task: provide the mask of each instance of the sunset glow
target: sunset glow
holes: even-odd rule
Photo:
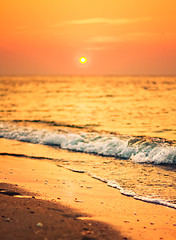
[[[98,74],[123,74],[127,75],[132,74],[176,74],[175,61],[176,63],[176,13],[175,15],[176,4],[176,0],[161,1],[157,0],[153,1],[129,0],[123,1],[111,0],[107,1],[105,0],[97,1],[91,0],[87,1],[77,0],[73,1],[63,0],[44,1],[40,0],[23,1],[17,0],[2,1],[0,11],[0,74],[67,74],[76,75],[83,74],[87,75]],[[80,65],[75,65],[74,59],[78,58],[82,53],[86,56],[90,56],[91,62],[87,68],[80,68]]]

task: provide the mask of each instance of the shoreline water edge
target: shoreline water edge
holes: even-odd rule
[[[60,131],[58,132],[43,130],[38,130],[28,127],[15,126],[2,123],[0,126],[0,137],[10,139],[37,144],[47,145],[52,147],[59,148],[71,151],[98,155],[106,157],[113,158],[112,161],[116,162],[120,159],[125,161],[126,160],[130,161],[135,164],[144,163],[155,165],[155,166],[164,164],[166,169],[173,173],[173,181],[170,187],[174,188],[175,185],[174,180],[176,157],[176,152],[175,141],[169,141],[159,138],[147,138],[143,136],[139,137],[110,135],[106,134],[90,133],[69,133]],[[144,192],[138,194],[131,188],[123,188],[118,181],[113,179],[111,175],[106,178],[101,176],[99,171],[96,175],[92,170],[93,167],[95,169],[94,162],[91,168],[87,169],[87,163],[81,164],[79,159],[77,165],[71,166],[74,163],[70,161],[69,166],[62,164],[62,161],[58,160],[59,164],[73,171],[83,172],[88,174],[90,176],[105,183],[109,186],[117,189],[124,195],[133,197],[137,200],[140,200],[152,203],[159,204],[176,209],[176,200],[173,192],[173,199],[162,199],[158,194],[146,196]],[[49,160],[57,161],[57,159],[51,159]],[[6,155],[9,153],[0,153]],[[88,165],[92,165],[90,161]],[[160,179],[159,183],[162,187]],[[116,170],[115,166],[113,170]],[[165,187],[164,182],[163,187]]]
[[[0,165],[1,170],[0,174],[1,182],[13,184],[26,191],[35,193],[37,198],[51,201],[68,207],[80,212],[80,214],[85,213],[79,218],[82,219],[100,221],[111,225],[114,229],[122,234],[122,239],[141,239],[141,235],[144,240],[151,239],[154,235],[156,239],[175,239],[175,209],[166,207],[159,205],[147,203],[133,199],[133,198],[121,195],[120,192],[113,188],[109,188],[106,184],[100,182],[84,173],[71,171],[62,167],[58,167],[57,163],[44,158],[44,156],[52,157],[54,158],[58,156],[58,149],[51,148],[46,146],[4,139],[0,138],[1,147],[1,151],[5,152],[9,152],[9,155],[0,155]],[[19,152],[29,156],[33,155],[36,159],[27,158],[22,156],[18,157]],[[16,156],[11,156],[11,152],[16,153]],[[103,239],[113,239],[105,236]],[[28,206],[27,197],[26,200],[26,207]],[[59,151],[62,156],[62,150]],[[65,155],[69,157],[69,153]]]

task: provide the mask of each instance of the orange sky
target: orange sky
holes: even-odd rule
[[[176,4],[176,0],[104,0],[25,0],[7,0],[1,1],[0,12],[0,74],[35,74],[39,75],[48,74],[64,74],[68,75],[73,74],[114,74],[176,74],[176,13],[175,15]],[[85,56],[89,59],[85,65],[81,65],[78,60],[81,56]]]

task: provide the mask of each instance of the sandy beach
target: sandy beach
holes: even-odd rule
[[[85,240],[96,239],[142,239],[146,240],[151,239],[164,239],[171,240],[176,238],[176,224],[175,220],[176,214],[175,209],[153,204],[146,203],[120,194],[118,190],[109,187],[105,184],[97,180],[92,178],[85,173],[74,172],[62,167],[57,166],[55,162],[44,159],[44,156],[48,158],[52,156],[59,158],[59,152],[52,148],[40,145],[20,142],[10,140],[0,139],[1,152],[0,159],[0,174],[1,190],[0,199],[1,203],[0,234],[0,239],[81,239]],[[16,198],[16,193],[20,193],[22,196]],[[25,157],[34,155],[33,159]]]
[[[110,227],[105,224],[93,221],[87,220],[81,220],[81,217],[87,217],[88,215],[77,212],[54,201],[50,201],[42,200],[37,197],[35,193],[28,192],[17,187],[13,185],[1,183],[0,186],[1,190],[0,199],[1,204],[0,208],[1,214],[0,223],[0,239],[42,239],[46,240],[53,239],[78,239],[82,240],[105,239],[128,239],[123,237]]]

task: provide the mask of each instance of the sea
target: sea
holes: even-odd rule
[[[176,208],[176,92],[176,76],[0,76],[0,138],[15,140],[35,144],[42,144],[58,150],[58,158],[48,158],[49,161],[55,161],[58,167],[63,167],[75,172],[87,174],[110,187],[114,188],[122,194],[135,199],[169,207]],[[9,155],[9,153],[0,148],[0,155]],[[25,155],[28,159],[33,157]],[[24,154],[17,157],[24,157]]]

